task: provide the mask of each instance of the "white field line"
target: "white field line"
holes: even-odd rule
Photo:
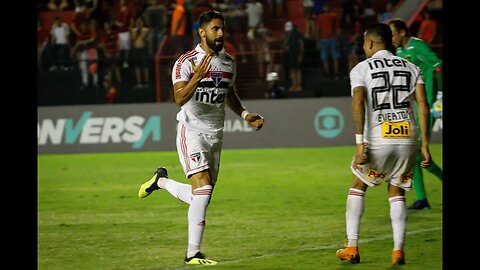
[[[217,266],[218,265],[224,265],[232,263],[236,263],[246,261],[251,261],[275,256],[291,254],[307,251],[311,251],[327,249],[332,249],[340,247],[338,244],[329,244],[325,245],[316,247],[310,247],[298,249],[282,251],[274,252],[269,253],[257,256],[243,258],[239,259],[218,262]],[[366,243],[371,242],[388,239],[394,236],[391,234],[381,236],[362,240],[359,240],[359,243]],[[424,229],[407,232],[407,235],[412,235],[425,232],[442,230],[442,227]],[[164,270],[175,270],[190,269],[195,266],[190,265],[185,267],[175,268],[167,268]]]

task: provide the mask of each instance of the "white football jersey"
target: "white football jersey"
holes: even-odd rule
[[[212,58],[210,71],[202,78],[190,100],[181,106],[181,110],[177,114],[177,121],[182,122],[187,128],[204,133],[213,134],[220,134],[223,132],[225,115],[225,101],[227,97],[228,89],[234,85],[236,73],[236,65],[233,59],[222,49],[217,55]],[[197,66],[206,54],[198,43],[195,49],[185,53],[174,63],[172,74],[172,83],[174,84],[180,81],[189,81],[194,74],[192,65],[190,62],[191,59]]]
[[[418,67],[404,59],[396,56],[386,50],[382,50],[377,52],[371,57],[359,63],[351,70],[350,75],[351,93],[353,97],[353,88],[360,86],[365,87],[367,92],[365,108],[366,116],[364,128],[364,138],[367,143],[382,144],[414,144],[418,139],[418,128],[415,119],[415,86],[419,83],[424,84],[423,75]]]

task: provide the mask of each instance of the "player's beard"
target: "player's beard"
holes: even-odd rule
[[[224,45],[223,38],[223,37],[216,39],[209,39],[207,36],[206,40],[207,46],[214,51],[217,52],[221,51],[223,48],[223,43]],[[216,41],[219,42],[218,45],[214,42]]]

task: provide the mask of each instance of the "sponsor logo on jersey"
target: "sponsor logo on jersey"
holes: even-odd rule
[[[201,91],[198,88],[195,94],[195,101],[196,101],[208,104],[220,104],[224,103],[226,94],[224,93],[218,93],[214,91]]]
[[[366,175],[369,178],[378,178],[382,179],[385,178],[385,174],[384,173],[380,173],[378,172],[374,169],[369,169],[369,170]]]
[[[411,182],[413,178],[413,173],[408,173],[406,174],[401,176],[401,182],[402,184],[407,182]]]
[[[181,79],[181,67],[185,60],[189,59],[193,59],[194,63],[196,61],[196,57],[191,58],[194,56],[199,53],[198,52],[194,50],[191,50],[182,55],[177,61],[177,62],[175,66],[175,78],[176,80]]]
[[[410,128],[410,123],[405,121],[401,122],[383,122],[382,125],[382,137],[385,138],[409,138],[411,137]]]

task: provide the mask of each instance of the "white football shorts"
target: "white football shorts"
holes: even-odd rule
[[[178,123],[176,141],[179,159],[187,178],[188,178],[193,174],[209,169],[213,186],[216,183],[219,170],[220,159],[223,140],[223,136],[221,137],[214,135],[207,134],[196,131],[188,130],[182,123]]]
[[[352,173],[358,177],[362,181],[369,186],[375,186],[379,185],[383,182],[388,182],[392,185],[399,187],[405,190],[411,190],[414,169],[416,157],[418,153],[418,149],[417,144],[407,145],[396,145],[392,144],[374,145],[366,145],[367,157],[367,163],[360,165],[354,164],[354,158],[352,159],[351,168]]]

